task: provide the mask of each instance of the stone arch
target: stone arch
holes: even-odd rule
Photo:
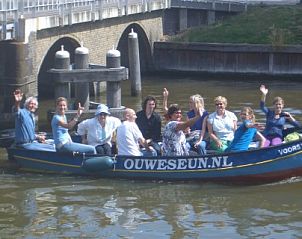
[[[135,23],[133,23],[128,26],[123,32],[118,43],[117,50],[121,51],[121,65],[127,67],[129,67],[128,52],[128,35],[131,31],[131,29],[138,34],[139,51],[140,59],[140,63],[141,71],[142,73],[151,71],[153,68],[153,63],[152,58],[151,47],[147,36],[144,30],[139,24]]]
[[[70,54],[70,63],[73,64],[74,62],[74,53],[76,48],[80,46],[79,42],[76,40],[70,37],[64,37],[59,39],[58,39],[49,49],[43,60],[43,61],[39,70],[38,77],[38,92],[39,98],[50,98],[54,97],[54,85],[52,81],[51,74],[47,72],[49,69],[54,68],[55,62],[55,56],[56,52],[60,50],[62,45],[64,46],[64,50],[68,51]]]

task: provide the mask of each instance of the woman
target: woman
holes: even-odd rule
[[[189,97],[189,112],[187,112],[187,120],[194,118],[197,114],[196,109],[200,109],[202,113],[201,117],[190,127],[185,130],[186,135],[187,139],[186,140],[190,148],[194,148],[201,155],[205,155],[206,153],[206,142],[203,140],[206,132],[206,121],[208,114],[208,113],[204,108],[204,101],[202,97],[198,94],[196,94]],[[167,117],[168,106],[168,97],[169,93],[167,89],[165,88],[164,87],[163,94],[163,109],[166,114],[165,119],[166,117],[169,121],[169,117]]]
[[[241,111],[240,116],[242,123],[239,128],[235,131],[234,138],[231,144],[226,150],[227,151],[241,151],[248,150],[251,142],[252,142],[255,137],[259,140],[259,146],[261,149],[264,145],[266,138],[257,130],[259,125],[255,123],[255,117],[254,112],[251,107],[243,107]]]
[[[70,122],[67,122],[65,112],[67,109],[67,99],[63,97],[59,97],[56,101],[56,112],[53,117],[51,123],[53,136],[56,149],[57,152],[76,152],[92,154],[96,154],[95,147],[88,145],[73,142],[68,132],[68,130],[73,128],[76,124],[84,109],[79,102],[77,114]]]
[[[181,111],[178,105],[172,104],[168,109],[167,113],[167,117],[169,120],[163,131],[163,155],[170,156],[180,156],[189,155],[189,147],[187,146],[186,137],[184,131],[187,127],[189,127],[195,123],[200,117],[202,113],[201,109],[197,110],[196,109],[197,115],[193,118],[184,122],[181,121],[182,117]]]
[[[189,140],[187,137],[187,142],[190,144],[191,148],[195,148],[200,155],[205,155],[206,153],[206,142],[203,140],[206,132],[206,124],[207,118],[209,114],[208,113],[204,108],[204,101],[202,97],[198,94],[197,94],[190,96],[189,102],[189,106],[190,110],[187,114],[187,120],[194,118],[197,114],[196,109],[195,111],[194,106],[196,106],[201,109],[202,114],[200,118],[190,127],[188,134]]]
[[[207,122],[207,126],[209,135],[211,140],[210,144],[212,149],[216,150],[218,152],[224,152],[226,148],[228,148],[234,137],[234,133],[237,128],[237,118],[235,114],[227,110],[226,111],[227,104],[227,100],[224,96],[219,96],[214,99],[214,102],[216,107],[216,111],[209,115]]]
[[[268,92],[268,90],[264,85],[260,85],[260,90],[262,93],[260,104],[260,106],[261,110],[265,113],[266,117],[266,124],[265,129],[263,133],[266,138],[265,147],[269,146],[278,145],[282,143],[283,139],[283,130],[286,123],[288,123],[294,126],[295,127],[300,127],[300,123],[294,119],[292,115],[288,112],[283,112],[284,104],[284,100],[280,97],[275,97],[273,101],[274,109],[272,110],[266,107],[265,104],[266,96]]]

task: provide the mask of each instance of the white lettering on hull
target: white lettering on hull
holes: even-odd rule
[[[156,170],[160,171],[183,170],[193,170],[206,169],[221,168],[230,167],[234,164],[229,160],[228,156],[219,156],[217,157],[211,157],[191,158],[169,159],[146,159],[142,158],[138,159],[133,159],[129,158],[124,161],[124,168],[128,170]]]

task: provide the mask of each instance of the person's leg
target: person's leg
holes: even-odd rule
[[[96,150],[98,154],[105,155],[112,155],[111,148],[109,144],[107,143],[103,145],[100,145],[96,146]]]
[[[33,142],[31,143],[27,143],[20,146],[22,147],[29,150],[33,150],[50,151],[55,151],[55,148],[53,144],[46,144],[37,142]]]
[[[279,137],[274,137],[271,142],[272,147],[273,146],[282,144],[282,139]]]
[[[112,151],[111,146],[107,143],[103,145],[104,150],[104,154],[107,155],[112,155]]]
[[[159,142],[154,142],[152,141],[151,145],[155,150],[158,156],[159,155],[161,154],[161,146],[157,143]]]
[[[96,152],[95,147],[91,146],[92,145],[87,145],[79,143],[75,143],[73,142],[71,143],[67,143],[62,146],[59,151],[64,152],[75,152],[91,154],[96,154]]]
[[[149,150],[143,149],[141,151],[144,157],[145,156],[157,156],[157,152],[153,149]]]
[[[105,154],[104,150],[103,145],[97,145],[96,148],[96,152],[99,154],[104,155]]]
[[[206,143],[207,142],[203,141],[197,146],[197,152],[201,155],[206,155]]]

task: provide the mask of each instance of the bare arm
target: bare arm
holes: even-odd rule
[[[210,138],[214,141],[217,146],[217,147],[221,148],[222,146],[222,144],[220,140],[215,134],[213,130],[213,127],[211,123],[207,122],[207,127]]]
[[[82,105],[79,102],[78,107],[77,113],[76,115],[73,119],[68,122],[64,122],[63,120],[60,120],[58,124],[62,127],[69,129],[71,129],[77,124],[78,120],[82,113],[84,108],[80,106]]]
[[[265,143],[266,139],[261,133],[257,131],[256,137],[260,142],[260,143],[259,147],[262,148],[263,148]]]
[[[18,89],[13,92],[15,100],[15,111],[18,111],[20,108],[20,104],[22,100],[23,96],[23,92],[22,94],[21,90]]]
[[[207,126],[207,122],[208,116],[206,116],[203,121],[202,124],[202,129],[200,133],[200,134],[198,141],[194,144],[196,145],[200,144],[204,137],[206,130]]]
[[[169,93],[167,89],[165,87],[163,90],[163,110],[165,114],[168,112],[168,97]]]
[[[268,93],[268,89],[264,86],[266,85],[261,85],[260,88],[261,93],[262,91],[261,101],[265,102],[267,93]]]

